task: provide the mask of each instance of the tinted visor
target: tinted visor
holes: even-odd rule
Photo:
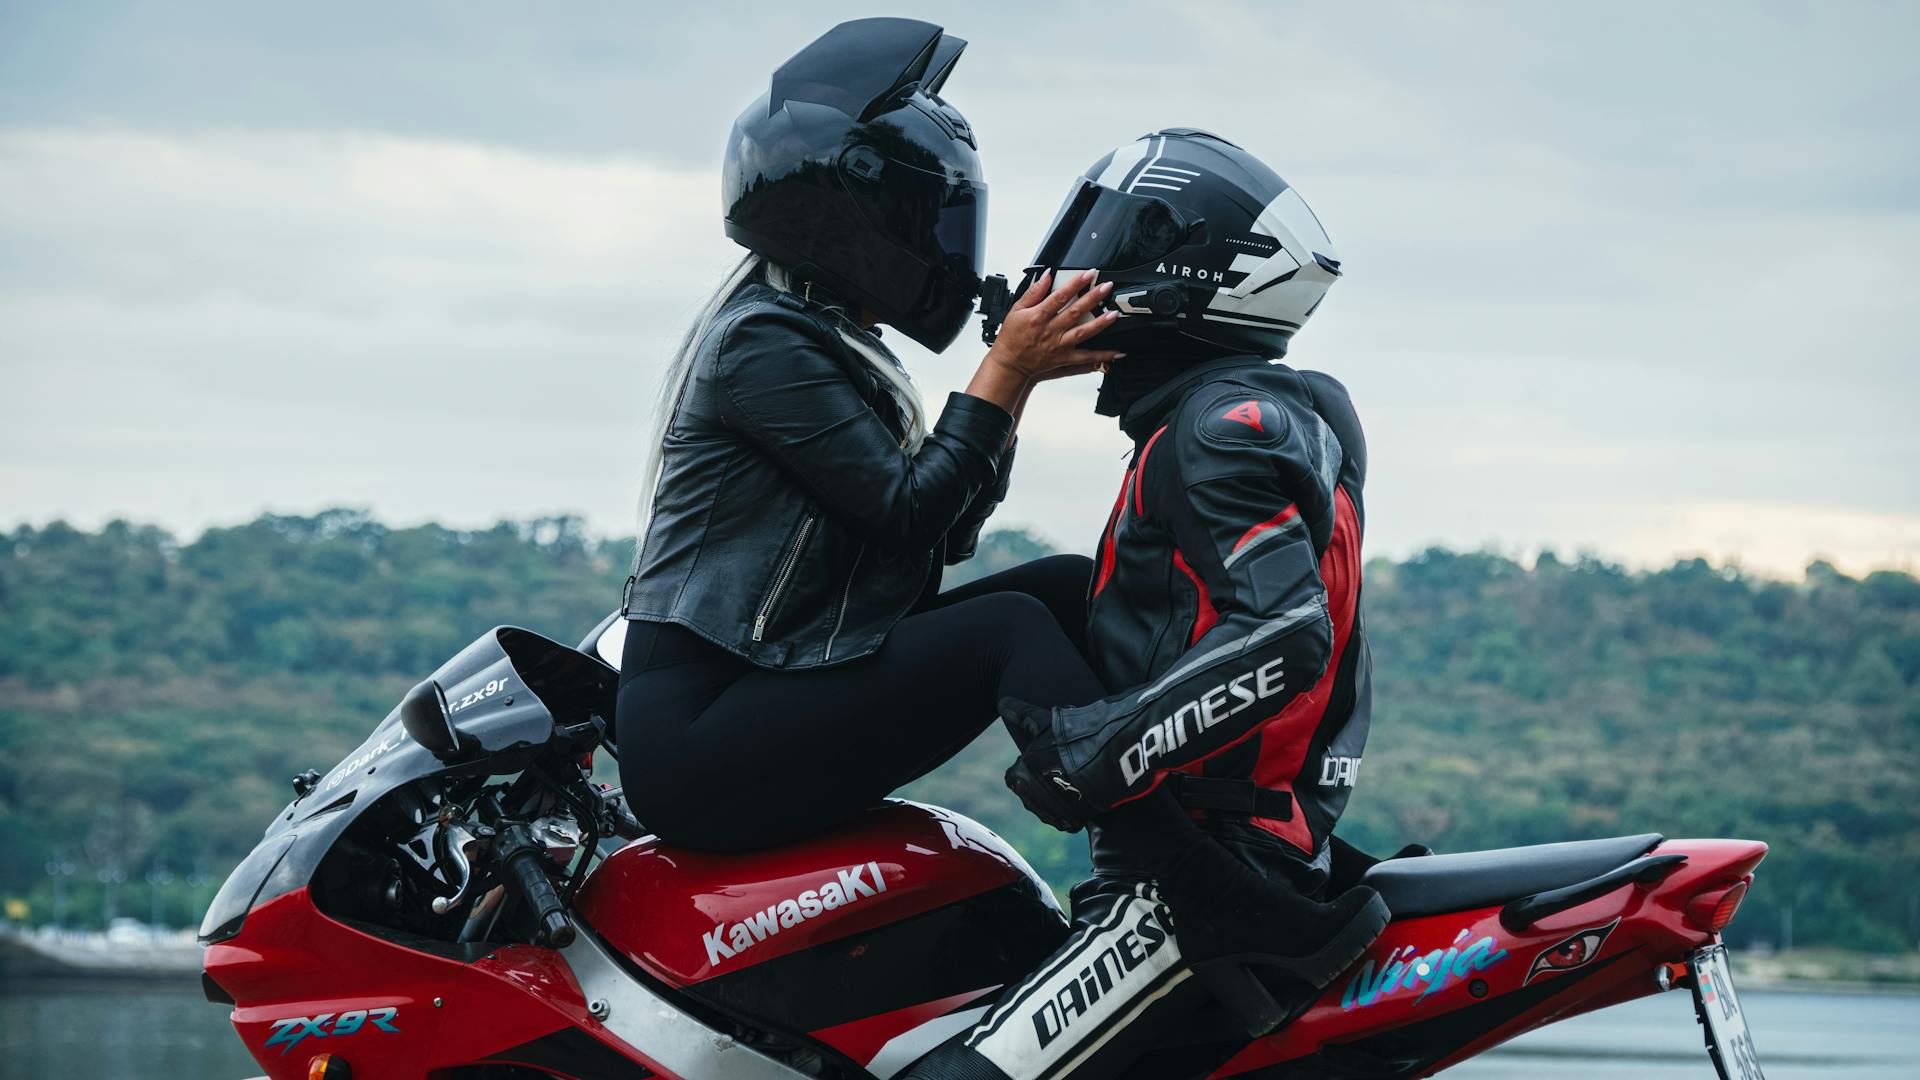
[[[885,321],[935,352],[943,350],[962,330],[980,288],[986,228],[986,185],[881,156],[869,148],[857,148],[844,157],[840,166],[848,191],[872,232],[865,236],[839,236],[845,246],[821,263],[834,266],[844,282]]]
[[[1158,197],[1129,194],[1085,180],[1068,196],[1032,265],[1039,267],[1121,271],[1163,258],[1185,243],[1190,223],[1173,205]]]
[[[977,287],[983,262],[986,230],[986,184],[952,178],[948,174],[918,168],[895,159],[887,159],[870,175],[863,175],[864,162],[856,155],[845,169],[850,185],[860,194],[863,213],[877,229],[926,263]]]

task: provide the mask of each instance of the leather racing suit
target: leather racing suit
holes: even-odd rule
[[[1240,356],[1205,364],[1140,399],[1121,420],[1137,448],[1100,544],[1090,599],[1089,656],[1104,685],[1118,693],[1090,706],[1055,710],[1053,724],[1062,770],[1088,803],[1109,810],[1165,783],[1211,834],[1260,869],[1286,874],[1307,892],[1325,883],[1327,841],[1356,780],[1371,715],[1370,659],[1359,611],[1366,444],[1346,390],[1330,376]],[[1104,844],[1094,826],[1095,870],[1125,869],[1125,853]]]
[[[1049,780],[1070,786],[1091,812],[1095,876],[1073,890],[1075,932],[1030,978],[1010,989],[976,1026],[915,1069],[915,1079],[1100,1077],[1151,1065],[1140,1056],[1175,1045],[1183,1071],[1216,1047],[1224,1062],[1247,1038],[1211,1000],[1207,953],[1181,924],[1182,902],[1162,864],[1135,860],[1134,834],[1103,812],[1171,794],[1202,829],[1262,876],[1285,879],[1309,906],[1328,881],[1330,833],[1351,792],[1367,731],[1370,701],[1369,656],[1359,617],[1365,451],[1361,430],[1344,388],[1330,377],[1243,355],[1200,364],[1137,400],[1121,419],[1136,448],[1096,554],[1090,598],[1090,657],[1110,696],[1089,706],[1050,710],[1052,746],[1041,751]],[[1356,954],[1386,920],[1378,906],[1345,947]]]

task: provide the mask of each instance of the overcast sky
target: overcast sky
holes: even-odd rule
[[[1158,126],[1201,125],[1253,149],[1302,192],[1338,244],[1346,272],[1289,357],[1347,382],[1372,441],[1369,553],[1401,556],[1426,545],[1596,551],[1643,566],[1694,552],[1789,576],[1818,554],[1850,567],[1913,566],[1920,551],[1920,333],[1913,325],[1920,285],[1920,7],[1903,4],[895,4],[48,4],[0,0],[0,522],[153,520],[186,534],[258,514],[358,505],[399,524],[577,512],[606,535],[630,531],[647,403],[672,340],[736,252],[720,231],[716,172],[728,125],[785,57],[839,19],[886,12],[929,18],[972,43],[946,90],[977,129],[992,191],[989,265],[1017,274],[1070,181],[1104,151]],[[1030,526],[1066,548],[1090,549],[1121,477],[1124,440],[1092,408],[1092,379],[1049,385],[1028,414],[1016,490],[997,521]],[[933,402],[964,382],[983,350],[972,331],[937,358],[892,336]]]

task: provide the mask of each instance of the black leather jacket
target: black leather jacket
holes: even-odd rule
[[[1109,808],[1165,783],[1202,818],[1203,827],[1256,865],[1281,870],[1309,889],[1324,881],[1326,841],[1352,790],[1370,722],[1370,662],[1359,611],[1365,448],[1360,426],[1344,388],[1329,377],[1245,356],[1205,364],[1142,398],[1122,419],[1137,448],[1099,549],[1090,604],[1089,653],[1111,697],[1088,706],[1055,710],[1053,722],[1062,768],[1087,801]],[[1103,843],[1094,829],[1095,866],[1125,873],[1126,852]]]
[[[954,393],[915,457],[902,450],[905,425],[888,385],[842,340],[836,318],[819,305],[756,282],[748,285],[722,310],[697,348],[690,378],[668,433],[654,510],[623,608],[628,619],[676,623],[762,667],[798,669],[845,661],[871,653],[925,589],[937,587],[939,565],[970,557],[981,526],[1004,495],[1012,463],[1010,414],[980,399]]]

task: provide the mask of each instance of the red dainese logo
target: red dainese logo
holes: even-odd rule
[[[1233,406],[1222,415],[1222,419],[1237,421],[1248,425],[1264,433],[1264,429],[1259,403],[1255,400],[1250,400],[1243,403]]]

